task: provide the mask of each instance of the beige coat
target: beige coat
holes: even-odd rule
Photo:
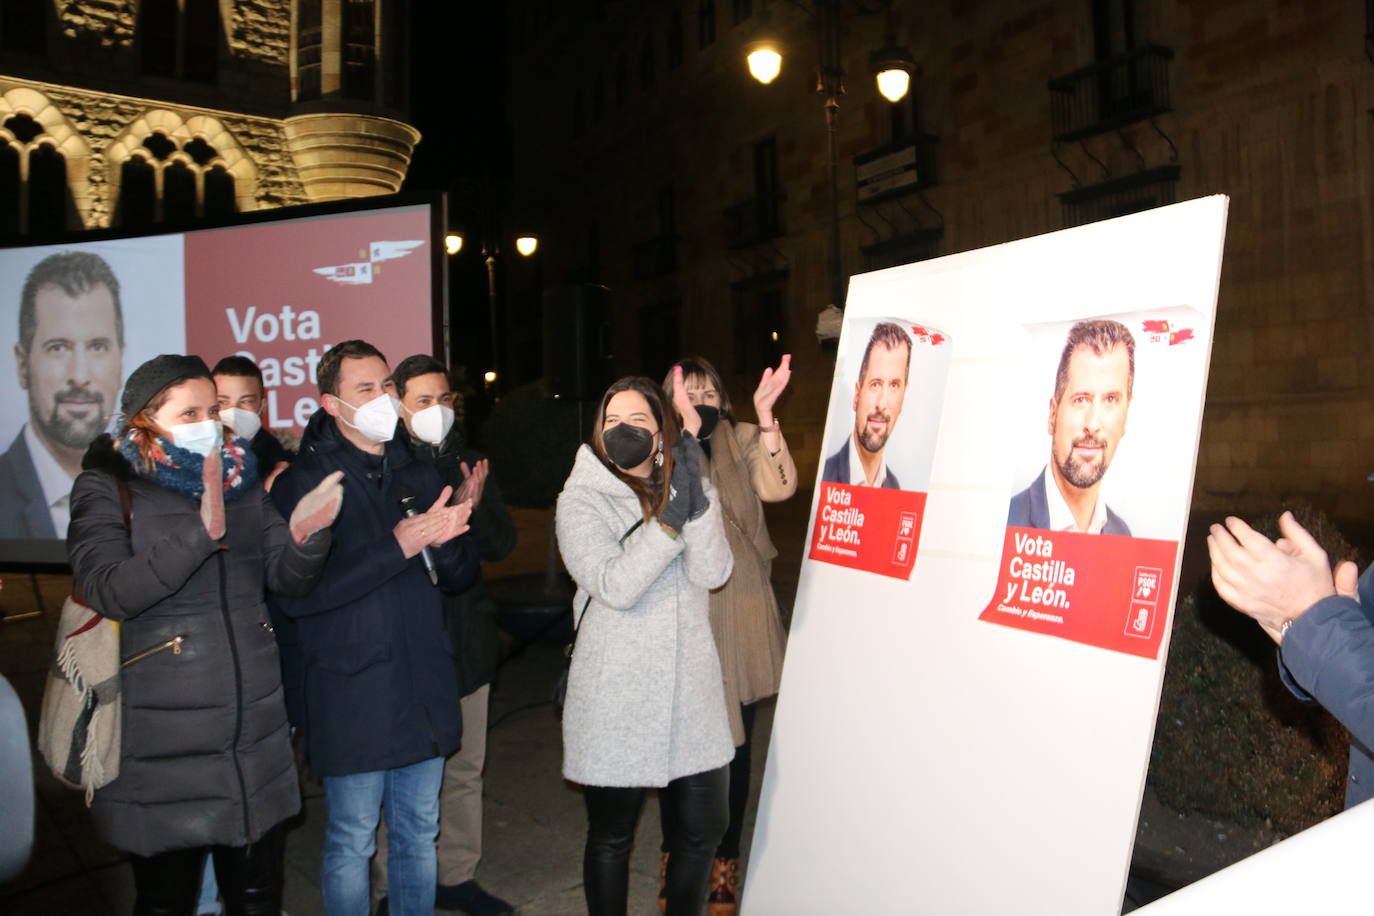
[[[750,423],[732,423],[722,418],[710,439],[709,477],[722,504],[726,533],[734,560],[734,573],[723,586],[710,592],[710,622],[720,659],[732,737],[737,746],[745,741],[740,706],[777,694],[780,681],[785,638],[771,581],[771,561],[778,554],[767,530],[762,503],[787,500],[796,491],[796,466],[780,433],[780,451],[771,457],[763,445],[758,427]]]

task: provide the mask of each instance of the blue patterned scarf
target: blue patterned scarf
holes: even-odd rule
[[[152,437],[151,444],[153,466],[149,468],[139,453],[138,442],[149,434],[136,428],[125,430],[115,442],[115,447],[140,476],[165,488],[193,499],[199,499],[203,491],[202,473],[205,459],[199,454],[180,447],[162,437]],[[221,453],[224,497],[227,502],[235,501],[259,480],[255,455],[244,438],[226,438],[221,447]]]

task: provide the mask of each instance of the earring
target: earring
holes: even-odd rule
[[[661,443],[655,456],[655,465],[659,467],[663,466],[663,451]]]

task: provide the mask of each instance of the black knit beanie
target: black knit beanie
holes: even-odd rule
[[[213,381],[213,377],[205,362],[199,356],[189,355],[164,354],[147,361],[134,370],[126,382],[120,403],[120,408],[126,423],[142,410],[161,391],[172,384],[194,378],[203,378]]]

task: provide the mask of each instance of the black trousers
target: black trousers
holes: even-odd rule
[[[667,916],[698,916],[704,906],[714,852],[728,823],[728,765],[717,769],[675,779],[659,792],[661,806],[674,809],[672,834],[664,837],[670,855],[666,880]],[[642,788],[587,787],[584,792],[590,825],[584,855],[584,884],[589,916],[624,916],[627,906],[629,860],[635,827],[646,790]]]
[[[130,855],[136,890],[134,916],[193,916],[199,894],[203,866],[207,852],[211,855],[224,906],[225,916],[276,916],[280,913],[283,881],[284,824],[277,824],[256,842],[241,847],[215,846],[173,850],[147,857]]]
[[[729,816],[728,825],[715,852],[716,858],[738,858],[740,854],[741,838],[751,783],[752,769],[751,742],[757,704],[741,704],[741,709],[744,732],[744,743],[737,747],[734,757],[729,765]],[[666,838],[676,829],[673,821],[674,811],[670,806],[660,805],[661,826],[664,838],[661,851],[670,852]]]

